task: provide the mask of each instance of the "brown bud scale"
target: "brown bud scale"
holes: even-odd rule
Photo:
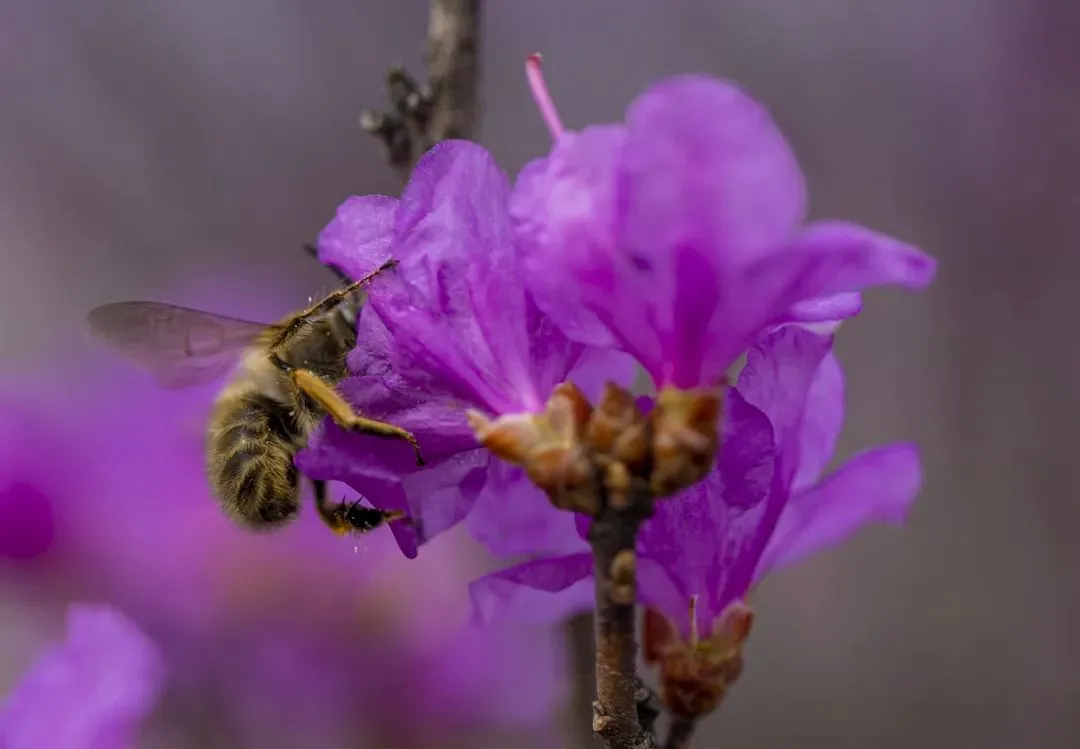
[[[659,693],[662,702],[672,714],[685,719],[698,720],[714,710],[719,705],[729,688],[741,675],[743,664],[742,649],[749,635],[753,619],[752,611],[743,603],[735,602],[714,622],[712,632],[701,641],[693,637],[687,642],[667,617],[651,609],[646,609],[643,641],[646,661],[659,667]]]

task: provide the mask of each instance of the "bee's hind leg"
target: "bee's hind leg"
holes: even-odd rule
[[[338,534],[343,535],[349,531],[348,525],[345,521],[341,506],[333,504],[329,501],[327,482],[319,480],[312,480],[313,491],[317,509],[322,521]]]
[[[413,434],[399,427],[358,415],[352,408],[332,386],[316,374],[306,369],[293,367],[274,352],[270,357],[272,363],[287,373],[298,388],[322,408],[341,428],[388,439],[395,439],[407,442],[413,447],[418,467],[425,465],[418,442]]]

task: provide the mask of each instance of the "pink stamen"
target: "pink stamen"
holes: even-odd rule
[[[541,68],[542,56],[538,53],[534,53],[527,58],[526,65],[526,74],[533,97],[540,111],[542,117],[553,138],[558,139],[564,133],[564,128],[545,82]]]

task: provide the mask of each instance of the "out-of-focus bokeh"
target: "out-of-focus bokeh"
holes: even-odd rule
[[[23,543],[0,562],[0,690],[12,684],[40,647],[60,634],[66,600],[90,596],[123,604],[165,642],[184,669],[147,734],[146,747],[415,747],[545,742],[528,721],[566,698],[543,679],[569,690],[561,653],[539,632],[519,670],[535,679],[465,678],[478,670],[441,640],[462,605],[463,582],[484,563],[452,537],[411,564],[397,557],[387,534],[359,542],[328,537],[311,513],[281,535],[251,538],[227,525],[199,483],[198,426],[210,394],[162,394],[84,339],[83,316],[91,306],[128,297],[201,304],[226,314],[277,317],[331,286],[333,279],[301,252],[347,195],[400,189],[379,145],[356,127],[359,109],[383,103],[382,72],[395,61],[420,71],[427,3],[395,0],[114,2],[11,0],[0,24],[0,331],[3,385],[0,457],[0,499],[26,493]],[[511,174],[549,146],[521,74],[525,54],[542,51],[548,80],[567,126],[617,119],[635,94],[657,77],[691,70],[735,78],[771,108],[809,175],[814,216],[844,216],[909,240],[942,261],[938,282],[920,298],[875,291],[861,316],[844,326],[838,347],[848,375],[849,418],[841,449],[912,438],[923,447],[928,482],[908,528],[865,531],[857,541],[768,581],[753,599],[759,613],[742,680],[697,740],[700,746],[1074,748],[1080,741],[1080,546],[1073,541],[1080,517],[1074,470],[1080,360],[1073,323],[1080,318],[1080,10],[1051,0],[914,0],[907,2],[741,0],[719,3],[551,0],[543,3],[488,3],[484,19],[482,139]],[[568,709],[580,742],[589,707],[584,699]],[[486,703],[490,722],[469,714]],[[134,464],[130,484],[117,474]]]

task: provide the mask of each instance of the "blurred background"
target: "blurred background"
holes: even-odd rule
[[[347,195],[400,190],[379,143],[358,131],[358,111],[383,104],[383,70],[398,61],[420,72],[428,4],[395,0],[143,0],[93,4],[64,0],[6,0],[0,24],[0,384],[0,505],[10,542],[0,564],[0,694],[61,631],[66,601],[89,598],[120,602],[185,666],[145,735],[145,747],[377,747],[588,746],[588,695],[587,628],[578,623],[569,655],[549,632],[519,633],[528,643],[487,643],[484,658],[522,660],[507,674],[465,663],[440,622],[464,616],[463,585],[485,562],[453,535],[407,566],[386,534],[361,541],[328,539],[311,513],[272,541],[228,528],[200,483],[199,427],[210,393],[164,394],[84,340],[83,315],[96,304],[133,297],[196,304],[231,315],[277,318],[334,282],[302,252]],[[1080,8],[1049,0],[816,0],[550,1],[488,4],[484,16],[481,138],[511,174],[550,145],[521,73],[526,54],[543,51],[547,77],[567,127],[618,119],[633,96],[659,76],[693,70],[735,78],[771,108],[808,174],[814,216],[843,216],[911,241],[941,259],[940,279],[921,297],[872,292],[861,317],[845,325],[838,347],[848,375],[849,418],[840,453],[898,438],[922,445],[928,479],[908,529],[867,530],[856,541],[768,581],[753,600],[759,613],[742,680],[694,745],[736,747],[1076,747],[1080,742],[1080,548],[1072,533],[1080,524],[1074,477],[1080,360],[1073,324],[1080,316]]]

